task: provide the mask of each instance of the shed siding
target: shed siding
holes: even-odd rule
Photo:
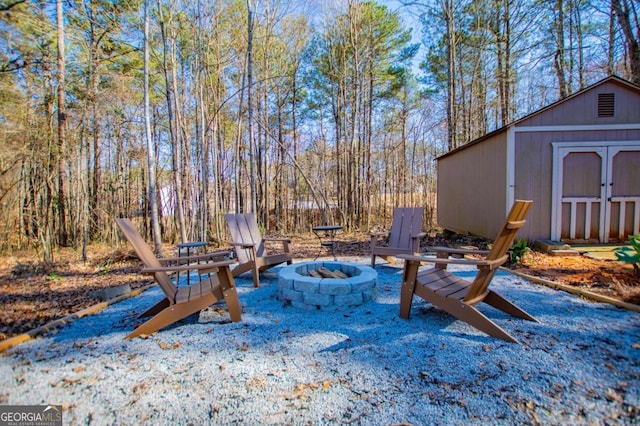
[[[461,233],[469,233],[487,238],[495,238],[504,222],[506,206],[506,133],[501,133],[481,144],[470,147],[461,155],[443,158],[438,161],[438,222],[441,227]]]
[[[535,132],[516,133],[515,140],[515,168],[514,193],[515,199],[521,199],[534,200],[530,209],[525,227],[520,230],[518,237],[526,237],[531,241],[538,239],[540,235],[550,235],[551,229],[550,217],[551,205],[552,173],[552,148],[549,142],[552,138],[552,134]]]
[[[531,241],[539,239],[548,239],[551,233],[552,180],[553,154],[551,142],[579,142],[592,143],[596,146],[603,142],[618,141],[640,141],[640,130],[610,130],[594,131],[587,131],[530,132],[517,132],[515,138],[515,189],[514,194],[516,199],[530,199],[534,201],[528,216],[528,223],[519,233],[519,237],[526,237]]]
[[[555,226],[552,222],[553,158],[552,143],[575,142],[586,145],[602,146],[603,142],[640,143],[640,91],[631,84],[616,77],[610,77],[589,88],[554,104],[438,158],[438,224],[444,228],[463,233],[467,232],[493,239],[502,225],[507,207],[507,194],[511,195],[508,187],[507,136],[513,134],[513,195],[515,199],[530,199],[534,202],[527,219],[527,225],[518,233],[519,237],[527,237],[530,241],[550,238]],[[598,117],[598,94],[614,94],[614,117]],[[631,187],[637,188],[637,172],[628,173],[628,166],[614,179],[625,184],[625,192]],[[622,164],[637,164],[640,155],[634,153],[626,155],[618,161]],[[634,212],[629,211],[622,227],[626,229],[632,226],[630,218]],[[606,126],[627,128],[623,129],[597,130]],[[581,130],[580,126],[589,126],[589,130]],[[579,180],[582,176],[578,173],[573,178]],[[564,129],[553,129],[565,125]],[[615,221],[611,226],[619,226]]]
[[[637,92],[631,91],[626,87],[613,81],[605,83],[574,98],[569,99],[549,109],[520,122],[517,126],[548,126],[571,125],[599,125],[622,124],[637,124],[640,120],[640,97]],[[614,93],[615,99],[615,112],[613,117],[598,117],[598,96],[602,93]]]

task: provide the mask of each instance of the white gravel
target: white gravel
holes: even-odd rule
[[[254,290],[250,277],[236,279],[243,311],[242,323],[231,323],[223,305],[213,307],[145,339],[123,340],[139,320],[135,316],[161,297],[158,287],[77,321],[51,335],[22,344],[0,357],[0,404],[62,404],[64,424],[365,424],[369,425],[414,424],[638,424],[640,417],[640,314],[585,300],[534,284],[500,271],[491,286],[540,320],[539,324],[509,317],[485,304],[479,308],[522,342],[522,346],[491,338],[416,298],[409,322],[398,317],[401,267],[379,264],[378,299],[353,309],[336,312],[307,311],[285,306],[277,298],[277,267],[261,279],[262,287]],[[345,258],[348,262],[369,263],[367,258]],[[472,276],[471,270],[458,270],[461,275]]]

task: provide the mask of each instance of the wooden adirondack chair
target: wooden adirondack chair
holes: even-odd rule
[[[254,214],[226,214],[225,216],[237,259],[239,263],[232,271],[233,276],[236,277],[248,271],[252,271],[254,287],[259,287],[259,272],[263,271],[276,265],[286,262],[291,265],[292,257],[289,251],[289,244],[291,240],[287,238],[262,238]],[[265,242],[278,242],[282,244],[283,253],[268,255],[265,246]]]
[[[153,317],[139,326],[125,338],[131,338],[141,335],[147,335],[159,330],[207,307],[224,299],[233,322],[241,321],[241,311],[237,293],[232,275],[229,266],[235,262],[228,260],[221,260],[230,252],[220,252],[197,256],[172,258],[157,258],[129,219],[121,218],[116,220],[117,224],[144,265],[142,272],[152,274],[164,293],[166,297],[142,314],[140,318],[151,316]],[[188,272],[198,270],[199,282],[186,286],[177,287],[168,274],[174,272]],[[190,260],[199,261],[202,263],[184,263]],[[212,262],[202,262],[210,259],[219,260]]]
[[[516,339],[480,312],[474,305],[484,302],[512,316],[537,322],[536,319],[492,290],[487,289],[497,270],[508,258],[508,251],[518,231],[526,222],[525,218],[532,202],[517,200],[512,207],[505,224],[495,241],[490,251],[464,250],[439,247],[433,249],[437,252],[437,259],[406,255],[398,256],[405,260],[400,307],[400,317],[408,320],[414,293],[435,306],[464,321],[476,328],[490,335],[510,342],[519,343]],[[451,273],[446,269],[448,264],[476,265],[479,271],[472,283]],[[479,254],[487,256],[483,259],[449,259],[450,254]],[[434,262],[436,267],[419,272],[418,268],[422,262]]]
[[[379,256],[393,264],[393,257],[402,254],[416,254],[419,250],[420,239],[427,234],[421,231],[423,212],[423,207],[417,207],[415,208],[395,208],[393,215],[391,229],[387,232],[371,233],[371,266],[375,267],[376,256]],[[388,236],[388,244],[385,246],[379,246],[379,238]]]

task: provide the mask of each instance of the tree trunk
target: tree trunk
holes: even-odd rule
[[[162,257],[162,246],[160,226],[157,196],[156,189],[156,150],[152,139],[151,126],[149,88],[149,23],[148,4],[149,0],[144,0],[144,70],[143,74],[144,82],[144,103],[145,133],[147,149],[148,185],[148,196],[150,207],[152,232],[156,254]]]
[[[64,21],[62,0],[56,0],[57,39],[58,47],[58,129],[57,160],[58,178],[58,215],[59,223],[58,234],[59,244],[65,248],[68,244],[68,238],[66,218],[66,210],[65,181],[66,171],[64,165],[65,136],[66,124],[65,95],[65,55],[64,32]]]
[[[182,168],[180,165],[181,153],[179,124],[179,120],[177,116],[177,102],[175,66],[176,67],[172,52],[175,48],[175,41],[172,37],[170,41],[167,31],[171,31],[170,24],[168,29],[162,11],[162,6],[158,0],[158,8],[160,15],[160,25],[163,42],[163,68],[165,80],[165,95],[167,103],[167,116],[169,123],[169,130],[171,143],[172,161],[172,173],[174,184],[174,189],[173,193],[174,201],[174,212],[177,216],[178,222],[178,230],[182,243],[187,241],[183,201],[183,191]],[[171,70],[169,70],[169,59],[171,59]],[[173,42],[173,46],[169,45]]]
[[[556,50],[554,58],[554,64],[558,81],[559,91],[559,95],[561,99],[568,97],[568,90],[565,73],[566,73],[564,38],[564,7],[563,0],[556,0],[555,21],[556,45]]]
[[[247,51],[247,106],[248,109],[247,114],[249,136],[249,165],[250,169],[249,173],[250,193],[250,212],[257,215],[256,180],[255,137],[254,133],[253,114],[252,86],[253,82],[252,56],[253,40],[253,13],[249,4],[249,0],[247,0],[248,14],[248,21],[247,34],[248,38]]]
[[[456,97],[456,78],[457,68],[456,49],[457,45],[454,8],[455,4],[455,0],[446,0],[443,5],[446,24],[446,32],[447,64],[448,68],[447,79],[447,111],[448,133],[448,149],[452,150],[458,147],[457,133],[458,123],[458,118],[456,115],[455,101]]]
[[[626,48],[631,74],[630,80],[635,84],[640,85],[640,27],[638,21],[638,12],[635,5],[638,4],[632,0],[611,0],[613,9],[617,17],[620,26],[624,35]],[[631,16],[635,17],[636,34],[632,31]]]

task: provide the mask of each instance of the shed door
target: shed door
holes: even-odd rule
[[[639,147],[623,146],[608,148],[608,187],[607,220],[606,229],[608,230],[607,237],[604,242],[623,242],[627,240],[629,235],[637,235],[640,231],[640,151]]]
[[[555,165],[555,177],[552,229],[552,239],[575,243],[601,243],[623,241],[630,235],[638,233],[640,224],[640,150],[637,146],[609,145],[585,147],[574,146],[559,148],[556,152]]]

